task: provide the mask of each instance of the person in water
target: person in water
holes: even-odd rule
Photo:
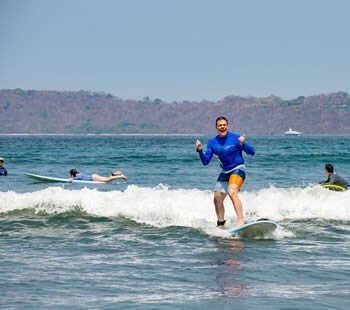
[[[325,181],[321,181],[319,184],[323,185],[330,184],[337,185],[343,187],[344,189],[348,189],[349,183],[344,179],[335,173],[333,165],[328,163],[328,164],[325,165],[325,171],[327,178]]]
[[[240,189],[244,182],[246,175],[244,161],[242,154],[243,151],[250,155],[254,155],[255,151],[254,148],[245,142],[245,135],[241,135],[228,131],[228,119],[223,116],[219,116],[216,120],[216,127],[218,135],[211,139],[208,143],[206,151],[204,153],[201,141],[196,140],[196,149],[203,164],[204,165],[208,165],[214,155],[216,155],[220,161],[222,170],[219,175],[214,190],[214,202],[217,219],[217,226],[222,228],[225,224],[225,217],[224,200],[227,195],[228,194],[234,206],[237,217],[237,223],[235,227],[238,227],[244,224],[243,217],[243,210],[242,203],[238,195]]]
[[[78,170],[74,168],[75,169],[71,169],[70,172],[71,177],[70,182],[72,182],[75,180],[91,181],[110,182],[116,179],[122,179],[127,180],[127,176],[123,175],[121,171],[115,171],[112,175],[108,177],[104,177],[96,174],[88,175],[83,174],[78,171]]]
[[[4,166],[4,162],[5,162],[4,158],[0,157],[0,176],[7,176],[8,172],[6,168]]]

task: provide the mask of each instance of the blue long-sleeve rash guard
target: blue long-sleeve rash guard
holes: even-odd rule
[[[201,151],[199,153],[200,158],[203,164],[204,165],[208,165],[214,155],[217,155],[221,163],[221,166],[224,171],[229,171],[239,165],[244,164],[244,160],[242,155],[242,151],[250,155],[254,155],[255,152],[253,147],[246,143],[245,142],[242,146],[238,140],[240,136],[239,134],[229,132],[225,137],[221,137],[218,135],[209,141],[205,152]]]

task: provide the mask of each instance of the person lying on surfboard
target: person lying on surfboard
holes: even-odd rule
[[[123,175],[121,171],[115,171],[112,175],[108,177],[104,177],[97,174],[87,175],[81,173],[76,169],[74,168],[70,170],[70,174],[71,176],[70,180],[71,184],[74,180],[93,181],[106,182],[110,182],[116,179],[122,179],[127,180],[127,176]]]
[[[345,189],[348,189],[349,183],[344,179],[338,175],[334,172],[334,168],[332,164],[326,164],[325,167],[325,172],[328,180],[322,181],[318,184],[323,185],[337,185]]]
[[[208,165],[214,155],[216,155],[220,161],[222,170],[217,179],[217,182],[214,189],[214,201],[217,218],[217,226],[223,228],[226,222],[224,216],[225,211],[224,206],[224,200],[227,194],[228,194],[234,206],[237,217],[237,223],[235,227],[238,227],[244,224],[243,217],[243,210],[242,203],[238,195],[240,189],[244,182],[246,175],[244,161],[242,154],[242,151],[253,156],[255,153],[254,148],[245,142],[245,135],[241,135],[228,131],[228,122],[227,118],[223,116],[219,116],[216,120],[216,127],[218,135],[210,140],[208,143],[206,151],[204,153],[202,143],[198,140],[195,141],[196,149],[203,164],[204,165]]]

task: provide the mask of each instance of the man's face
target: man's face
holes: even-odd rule
[[[3,161],[0,161],[0,167],[2,167],[4,163]]]
[[[218,132],[220,136],[225,136],[227,134],[228,130],[228,125],[226,121],[227,120],[221,120],[217,121],[216,127],[217,131]]]
[[[325,170],[326,176],[330,176],[331,173],[326,170],[328,169]]]

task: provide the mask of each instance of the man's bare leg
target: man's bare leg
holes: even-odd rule
[[[126,180],[128,178],[125,175],[121,174],[116,175],[108,177],[104,177],[96,174],[93,174],[92,177],[94,181],[106,182],[110,182],[116,179],[122,179]]]
[[[215,209],[218,221],[222,222],[225,220],[224,215],[225,217],[225,213],[224,204],[223,203],[226,196],[226,194],[221,192],[214,192],[214,201]],[[221,225],[219,226],[224,226],[222,225]]]
[[[237,224],[233,227],[235,228],[243,225],[244,224],[243,217],[243,208],[242,203],[238,195],[239,189],[238,185],[236,184],[229,184],[228,188],[228,192],[231,200],[235,209],[235,210],[237,217]]]

